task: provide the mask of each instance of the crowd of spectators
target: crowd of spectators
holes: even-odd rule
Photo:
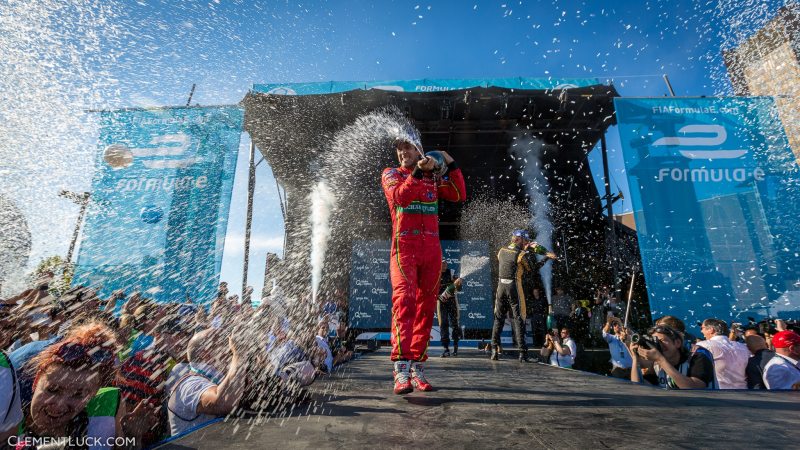
[[[91,287],[77,286],[55,297],[48,288],[53,274],[43,274],[32,288],[0,302],[0,448],[13,447],[19,450],[46,447],[59,439],[65,448],[102,449],[116,447],[136,448],[147,447],[222,416],[249,413],[278,414],[309,398],[305,387],[353,356],[352,340],[334,308],[320,308],[303,301],[301,307],[286,307],[293,301],[275,288],[256,308],[229,295],[224,282],[209,309],[192,303],[157,303],[138,292],[116,292],[102,300]]]
[[[0,303],[0,448],[12,441],[17,450],[37,448],[48,438],[71,438],[75,448],[145,447],[228,414],[247,412],[277,413],[309,398],[305,387],[354,355],[352,341],[334,306],[313,307],[312,302],[289,299],[276,287],[257,308],[230,295],[224,282],[209,309],[192,303],[158,304],[140,292],[116,292],[102,300],[91,287],[76,286],[56,296],[48,289],[52,274],[42,274],[33,287]],[[673,316],[662,317],[645,333],[637,333],[623,326],[624,308],[604,290],[599,290],[590,309],[574,300],[559,287],[553,297],[554,324],[536,326],[543,333],[541,356],[552,365],[571,369],[582,356],[575,334],[586,323],[584,340],[600,340],[610,349],[611,376],[673,389],[800,389],[800,336],[779,319],[773,328],[754,325],[746,327],[711,318],[701,322],[702,340],[687,332],[684,322]],[[536,292],[536,313],[544,313],[545,300]]]
[[[800,334],[787,328],[786,321],[776,320],[774,328],[753,324],[746,328],[734,323],[730,326],[723,320],[712,318],[704,320],[700,325],[703,338],[697,338],[687,332],[684,322],[673,316],[665,316],[656,320],[654,326],[642,334],[634,333],[624,328],[618,318],[609,318],[602,335],[608,343],[612,361],[612,376],[623,378],[626,370],[631,381],[647,383],[669,389],[745,389],[800,390]],[[613,334],[608,333],[612,327]]]
[[[627,306],[613,295],[608,287],[597,288],[591,302],[573,299],[563,286],[555,286],[548,312],[546,301],[538,288],[533,288],[529,316],[534,346],[541,347],[539,361],[564,368],[574,368],[580,363],[580,369],[594,370],[584,350],[591,348],[608,349],[610,356],[610,371],[604,373],[613,377],[659,386],[669,389],[770,389],[777,390],[800,389],[800,335],[782,320],[758,323],[753,320],[746,326],[709,317],[698,325],[702,336],[695,336],[688,331],[683,321],[673,316],[665,316],[656,320],[653,327],[638,332],[624,326]]]

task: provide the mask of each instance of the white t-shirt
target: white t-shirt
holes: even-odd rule
[[[207,377],[192,372],[190,365],[186,363],[180,363],[175,366],[169,375],[166,385],[166,390],[169,394],[168,407],[168,416],[171,435],[174,436],[199,425],[213,420],[218,416],[203,414],[197,414],[197,406],[204,391],[218,384]],[[208,374],[216,375],[213,370],[207,366],[198,364],[197,368]]]
[[[767,389],[796,389],[800,388],[800,362],[786,356],[775,354],[765,367],[763,378]]]
[[[698,342],[696,345],[709,351],[713,356],[714,360],[715,372],[719,387],[719,389],[747,389],[745,374],[746,369],[750,356],[750,352],[744,344],[730,341],[726,336],[717,336],[710,337],[710,339]]]
[[[571,368],[574,363],[575,356],[577,352],[576,342],[570,337],[568,337],[561,343],[562,347],[567,347],[570,351],[570,355],[561,355],[554,349],[550,357],[550,364],[554,366],[565,368]]]
[[[21,406],[19,387],[18,382],[14,374],[14,370],[5,354],[0,354],[0,433],[5,433],[14,428],[22,421],[23,417]]]

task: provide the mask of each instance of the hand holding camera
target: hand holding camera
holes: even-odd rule
[[[655,338],[649,335],[634,333],[631,337],[631,344],[630,348],[632,357],[636,358],[637,355],[648,361],[658,361],[664,358],[661,352],[662,348],[660,342]]]

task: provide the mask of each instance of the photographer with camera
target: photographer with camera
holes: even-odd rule
[[[574,365],[577,352],[577,346],[575,342],[570,336],[570,331],[568,327],[562,327],[560,333],[560,339],[556,329],[552,330],[552,333],[548,333],[545,338],[545,347],[550,351],[550,364],[554,366],[565,368],[570,368]]]
[[[608,343],[612,366],[611,375],[612,377],[624,379],[630,379],[631,373],[632,359],[628,349],[625,343],[628,333],[624,327],[620,319],[613,317],[608,317],[605,325],[602,330],[602,338]],[[613,329],[613,334],[608,333]]]
[[[632,342],[629,348],[632,359],[631,381],[637,383],[644,381],[650,384],[660,386],[666,389],[712,389],[716,387],[713,362],[707,351],[703,350],[691,353],[683,346],[683,337],[678,331],[666,326],[657,326],[650,329],[647,335],[632,334]],[[651,363],[653,367],[642,370],[643,363]]]

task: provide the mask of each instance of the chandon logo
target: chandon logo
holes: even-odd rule
[[[266,93],[268,94],[281,95],[297,95],[296,91],[288,87],[276,87],[272,89],[271,89]]]
[[[680,154],[687,159],[708,161],[738,159],[749,152],[745,149],[720,149],[708,150],[701,147],[715,147],[724,144],[727,139],[727,130],[721,125],[702,125],[696,124],[683,126],[677,131],[683,136],[666,136],[654,141],[653,147],[663,146],[700,147],[679,150]],[[678,182],[743,182],[751,178],[761,182],[764,178],[765,172],[759,167],[751,169],[742,167],[734,168],[714,168],[701,167],[697,168],[660,168],[655,181],[660,182],[666,179]]]

